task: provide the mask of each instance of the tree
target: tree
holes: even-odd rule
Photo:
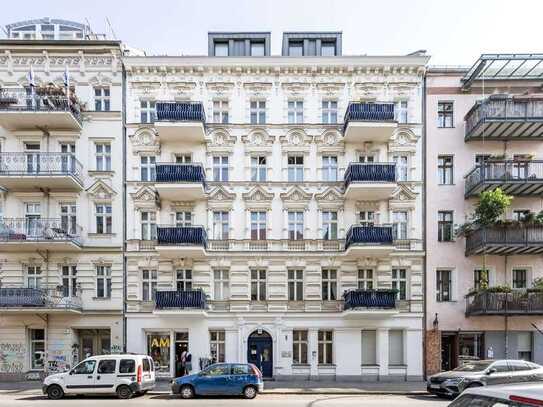
[[[474,215],[474,222],[482,226],[487,226],[494,225],[505,213],[507,209],[511,204],[513,198],[503,192],[500,188],[496,188],[495,190],[485,191],[480,194],[479,201],[476,205]]]

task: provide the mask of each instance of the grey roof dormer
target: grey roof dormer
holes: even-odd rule
[[[283,56],[342,56],[342,32],[283,32],[282,53]]]
[[[270,56],[270,44],[271,32],[208,32],[208,56]]]

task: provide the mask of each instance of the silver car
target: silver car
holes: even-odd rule
[[[451,371],[444,372],[428,377],[427,387],[428,393],[446,397],[455,397],[468,388],[509,383],[517,383],[539,381],[543,381],[543,367],[534,363],[521,360],[483,360],[479,361],[469,361]]]

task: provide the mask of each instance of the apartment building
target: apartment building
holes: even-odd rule
[[[9,39],[0,41],[0,380],[21,379],[28,372],[39,374],[62,370],[89,355],[120,351],[123,345],[123,262],[122,159],[122,67],[120,42],[110,41]]]
[[[330,378],[362,380],[409,380],[422,378],[423,304],[422,118],[423,80],[428,57],[421,55],[380,57],[364,56],[341,56],[341,37],[336,33],[294,33],[285,39],[286,56],[269,56],[267,34],[258,33],[210,33],[208,57],[125,57],[127,150],[126,165],[127,202],[126,283],[127,351],[151,354],[161,377],[178,375],[180,353],[191,352],[194,372],[210,361],[251,362],[260,366],[265,376],[280,379]]]
[[[465,360],[489,358],[526,359],[543,363],[543,296],[536,280],[542,277],[543,227],[535,216],[543,209],[541,195],[543,183],[543,140],[541,87],[543,78],[542,55],[503,54],[499,55],[482,55],[470,69],[446,69],[432,68],[427,71],[426,148],[427,217],[426,366],[428,374],[453,368]],[[469,221],[481,192],[500,188],[514,198],[502,222],[478,228],[460,237],[456,232],[462,224]]]

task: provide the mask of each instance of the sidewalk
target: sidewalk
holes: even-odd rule
[[[347,382],[325,381],[266,381],[264,384],[264,394],[337,394],[341,395],[350,394],[388,394],[403,395],[426,394],[426,382]],[[6,382],[0,383],[0,395],[5,394],[41,394],[41,381],[25,381],[23,382]],[[162,394],[170,392],[170,383],[167,381],[158,381],[154,389],[150,394]]]

